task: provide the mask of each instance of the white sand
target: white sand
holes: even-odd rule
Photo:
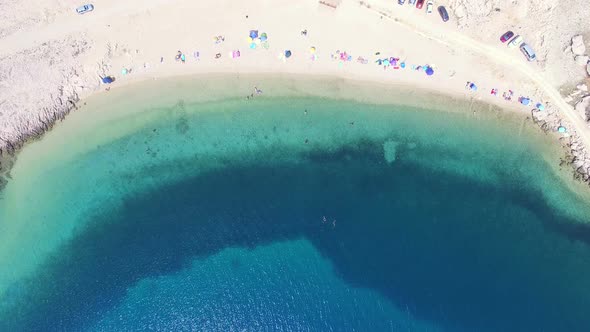
[[[590,133],[586,124],[561,97],[556,87],[564,80],[546,72],[550,65],[541,53],[542,63],[528,63],[518,49],[508,49],[496,39],[506,30],[503,20],[495,26],[481,17],[493,11],[494,4],[477,0],[467,6],[462,1],[452,1],[451,22],[443,23],[436,12],[429,15],[408,5],[402,6],[391,0],[373,0],[361,2],[352,0],[328,1],[339,5],[335,9],[319,4],[317,0],[256,0],[248,1],[132,0],[128,1],[102,0],[94,2],[95,11],[84,15],[75,14],[74,8],[82,3],[68,0],[60,2],[50,1],[5,2],[0,5],[5,19],[0,30],[0,149],[42,131],[44,122],[48,123],[70,106],[67,101],[104,91],[106,86],[100,84],[99,75],[112,75],[117,77],[112,89],[140,80],[207,73],[271,73],[327,75],[351,79],[406,85],[489,102],[529,114],[530,108],[504,101],[500,95],[509,88],[515,91],[514,99],[521,95],[552,105],[547,113],[558,112],[571,133],[578,133],[583,145],[590,146]],[[247,39],[251,28],[268,33],[270,49],[249,49]],[[409,67],[404,70],[384,69],[373,62],[377,59],[392,56],[405,59]],[[460,28],[479,22],[487,27],[485,39],[473,34],[476,29],[458,29],[453,12],[459,10],[471,15],[461,17]],[[409,66],[427,64],[435,66],[435,74],[429,78],[422,72],[412,71]],[[352,54],[352,61],[345,62],[330,59],[337,49]],[[522,17],[522,7],[505,9],[501,15]],[[476,94],[465,90],[465,81],[474,81],[480,89]],[[173,60],[179,49],[186,55],[186,64]],[[288,49],[292,51],[292,57],[283,62],[277,55]],[[226,37],[223,43],[215,45],[213,37],[220,35]],[[240,50],[241,56],[233,60],[228,54],[233,50]],[[311,46],[316,47],[317,60],[311,61]],[[498,88],[499,94],[496,98],[489,94],[491,88]],[[366,58],[369,64],[361,64],[356,61],[359,56]],[[131,74],[121,75],[122,68],[131,69]],[[197,50],[201,54],[198,61],[193,55]],[[308,30],[307,36],[300,35],[303,28]],[[215,59],[216,52],[222,54],[221,59]],[[436,6],[450,2],[439,1]]]

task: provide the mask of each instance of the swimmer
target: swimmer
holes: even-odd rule
[[[307,109],[305,109],[304,112],[305,115],[309,114],[308,113]]]

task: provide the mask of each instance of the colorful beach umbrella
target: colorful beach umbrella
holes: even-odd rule
[[[539,103],[537,103],[536,106],[537,109],[541,111],[542,111],[546,108],[545,107],[543,104]]]
[[[292,52],[290,50],[286,50],[285,53],[285,57],[288,58],[292,55]]]
[[[427,67],[426,71],[425,71],[428,76],[430,76],[434,74],[434,70],[430,67]]]
[[[258,30],[251,30],[249,34],[249,37],[253,39],[257,38],[258,36]]]
[[[267,33],[262,33],[260,36],[260,40],[262,41],[266,41],[268,38]]]

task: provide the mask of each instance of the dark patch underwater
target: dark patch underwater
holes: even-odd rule
[[[230,247],[252,248],[265,244],[301,238],[307,238],[321,254],[332,262],[340,278],[352,287],[362,287],[377,291],[394,304],[449,331],[587,331],[590,326],[590,257],[588,228],[554,213],[540,195],[514,179],[507,179],[507,185],[493,186],[404,163],[403,158],[391,165],[383,162],[382,147],[366,140],[333,152],[310,151],[304,164],[242,165],[238,162],[227,163],[226,167],[126,199],[121,210],[111,211],[107,208],[41,268],[41,272],[19,289],[22,295],[11,313],[1,313],[0,331],[80,331],[93,326],[104,314],[122,301],[128,288],[145,278],[171,274],[186,268],[197,258],[204,258]],[[322,215],[338,221],[336,227],[322,222]]]

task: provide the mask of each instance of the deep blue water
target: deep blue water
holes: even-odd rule
[[[403,155],[412,153],[399,147],[395,163],[384,162],[382,142],[361,139],[330,150],[310,148],[296,162],[288,160],[256,163],[233,161],[194,176],[166,183],[122,199],[120,208],[106,208],[94,214],[88,225],[56,252],[21,289],[12,311],[0,315],[0,331],[106,331],[175,330],[267,331],[271,330],[348,331],[590,331],[590,238],[588,230],[554,211],[539,192],[507,173],[500,183],[481,182],[442,170],[426,167]],[[424,145],[421,153],[430,156],[450,152]],[[137,170],[136,177],[152,176],[156,169]],[[174,169],[178,161],[160,164],[158,169]]]

